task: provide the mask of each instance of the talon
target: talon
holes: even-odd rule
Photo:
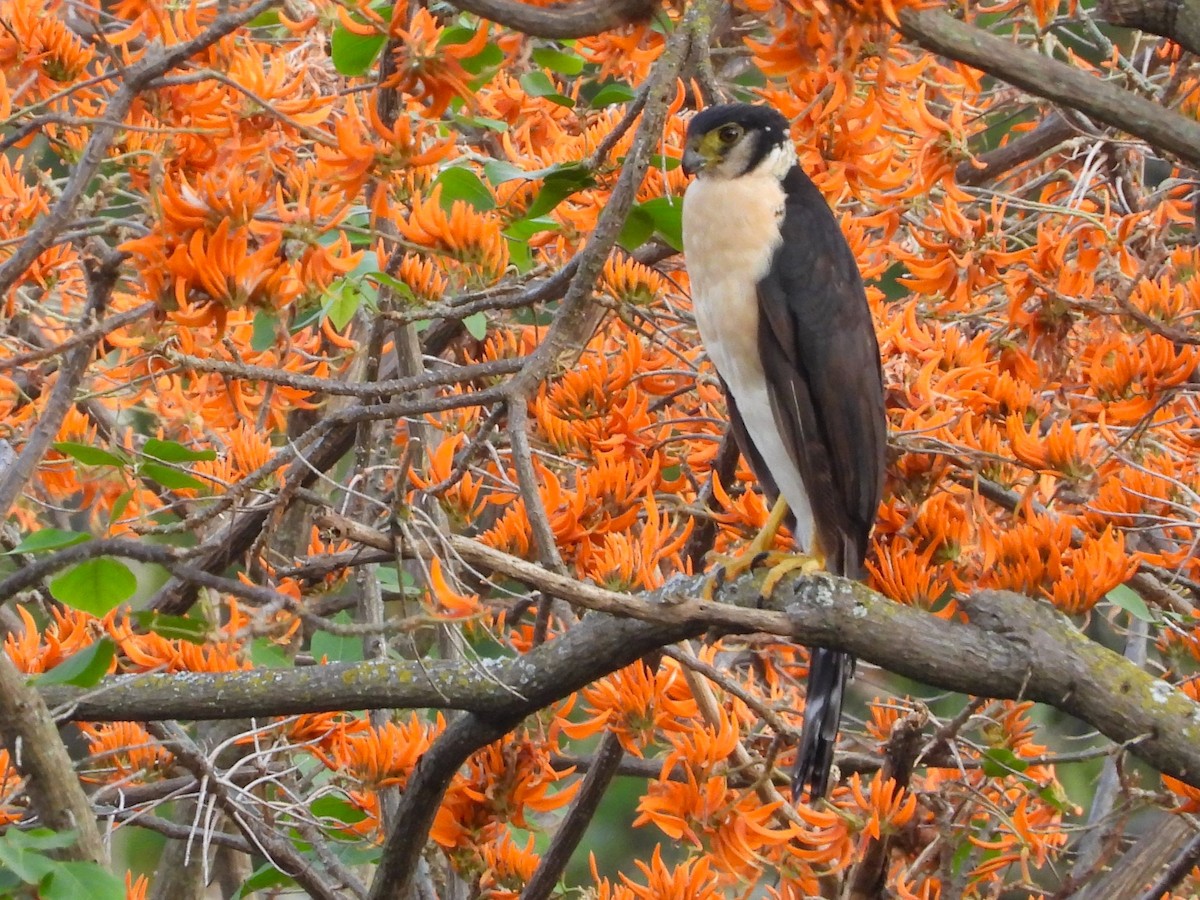
[[[769,599],[782,579],[792,572],[799,571],[805,574],[810,574],[824,570],[823,562],[819,557],[804,555],[794,555],[783,560],[773,567],[765,578],[760,589],[762,596]]]

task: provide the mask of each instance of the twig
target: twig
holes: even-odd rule
[[[164,355],[173,362],[191,371],[215,373],[234,378],[277,384],[305,391],[366,399],[408,394],[423,390],[511,374],[520,370],[526,358],[504,358],[477,364],[461,366],[450,366],[430,372],[382,381],[354,383],[336,379],[320,378],[274,368],[214,359],[205,359],[167,350]]]
[[[521,895],[521,900],[545,900],[550,897],[592,819],[607,788],[618,771],[625,753],[615,732],[606,731],[601,738],[586,775],[571,806]]]
[[[268,858],[278,868],[290,876],[313,897],[323,900],[341,900],[346,889],[354,893],[353,886],[339,879],[335,882],[315,866],[312,859],[302,856],[287,838],[280,835],[251,808],[239,802],[228,789],[202,750],[181,727],[172,722],[147,722],[147,729],[171,751],[178,765],[191,773],[203,784],[230,821],[236,825],[246,839]]]
[[[36,426],[31,431],[19,456],[0,475],[0,519],[5,519],[50,445],[54,441],[65,418],[75,400],[75,392],[83,377],[102,333],[89,326],[90,339],[74,347],[59,368],[57,379]],[[117,278],[121,256],[113,251],[98,265],[85,265],[88,284],[88,297],[81,323],[84,328],[106,307]]]
[[[90,343],[116,330],[145,317],[156,308],[156,304],[148,301],[122,313],[113,314],[98,322],[94,326],[77,331],[69,338],[59,343],[0,360],[0,371],[22,367],[56,355],[64,353],[76,347]]]

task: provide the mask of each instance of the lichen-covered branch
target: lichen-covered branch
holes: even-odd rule
[[[582,583],[572,595],[564,577],[510,556],[505,573],[585,607],[606,607],[620,615],[592,615],[546,644],[518,658],[461,663],[378,661],[287,670],[262,670],[219,674],[117,676],[86,692],[65,687],[45,688],[47,703],[64,709],[63,718],[90,721],[163,718],[206,719],[369,708],[455,708],[503,721],[544,707],[658,647],[713,630],[734,633],[763,632],[846,651],[884,668],[935,687],[1002,699],[1026,699],[1047,703],[1087,723],[1163,772],[1200,787],[1200,707],[1177,689],[1094,642],[1048,605],[1008,592],[980,592],[965,605],[966,621],[945,621],[921,609],[897,604],[857,583],[825,576],[785,577],[768,602],[758,595],[762,574],[747,575],[723,587],[716,601],[696,599],[704,583],[701,577],[681,578],[646,596],[616,594]],[[506,556],[490,549],[489,558]]]

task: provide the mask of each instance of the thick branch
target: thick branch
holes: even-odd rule
[[[539,7],[516,0],[449,0],[451,5],[480,17],[534,37],[565,39],[584,37],[650,18],[658,6],[656,0],[579,0],[575,2],[546,7]]]
[[[1099,0],[1098,11],[1100,17],[1111,24],[1140,30],[1171,39],[1194,54],[1200,54],[1200,0]]]
[[[68,858],[104,863],[104,849],[91,807],[75,773],[73,765],[43,698],[25,684],[24,678],[4,652],[0,649],[0,738],[7,747],[15,766],[25,776],[30,802],[45,826],[56,831],[76,830],[79,836],[75,845],[63,851]]]
[[[1001,78],[1035,95],[1079,111],[1100,122],[1142,138],[1155,147],[1171,152],[1194,165],[1200,165],[1200,123],[1171,112],[1116,85],[1036,52],[1017,47],[1011,42],[964,23],[939,10],[905,8],[899,16],[902,33],[923,47]]]
[[[480,661],[471,666],[436,661],[341,664],[292,670],[262,670],[211,675],[147,675],[110,677],[88,692],[62,687],[44,689],[49,704],[68,708],[64,718],[97,721],[164,718],[209,719],[367,708],[449,708],[467,710],[487,719],[503,720],[544,707],[658,647],[714,629],[731,633],[765,632],[852,653],[886,669],[936,687],[1000,699],[1028,699],[1048,703],[1084,721],[1163,772],[1200,787],[1200,707],[1175,688],[1087,638],[1070,621],[1045,604],[1005,592],[984,592],[965,606],[968,622],[944,621],[921,609],[897,604],[856,583],[826,576],[786,577],[767,601],[759,596],[760,573],[745,576],[720,589],[720,602],[697,600],[704,579],[682,577],[644,598],[582,585],[571,595],[561,576],[489,549],[485,556],[507,562],[503,572],[580,605],[618,610],[623,617],[590,615],[561,636],[516,659]]]

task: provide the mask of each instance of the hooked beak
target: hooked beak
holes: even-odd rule
[[[693,147],[687,147],[684,152],[681,163],[684,173],[689,176],[694,175],[704,167],[707,161],[706,157],[697,149]]]

